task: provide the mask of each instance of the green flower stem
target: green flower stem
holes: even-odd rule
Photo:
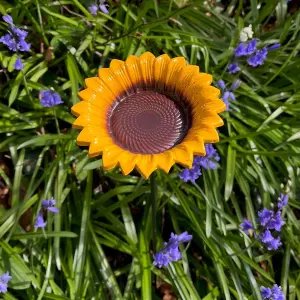
[[[157,195],[156,172],[155,172],[150,175],[150,180],[151,196],[152,210],[151,208],[152,214],[152,236],[153,248],[153,252],[156,252],[156,218],[157,202],[156,204],[157,199]]]

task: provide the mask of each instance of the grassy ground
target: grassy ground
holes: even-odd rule
[[[0,211],[0,272],[9,271],[12,277],[6,293],[1,294],[2,299],[146,299],[261,299],[259,287],[280,284],[287,299],[300,299],[300,205],[299,201],[300,131],[300,16],[296,1],[272,0],[199,1],[109,1],[109,15],[99,12],[95,18],[86,10],[89,5],[77,0],[23,0],[9,1],[1,0],[0,14],[10,13],[16,25],[27,28],[31,51],[22,55],[24,70],[19,72],[12,69],[16,58],[5,46],[0,45],[0,98],[0,197],[2,205]],[[215,83],[221,78],[230,85],[237,77],[243,82],[235,92],[236,102],[231,103],[231,110],[222,114],[225,124],[220,130],[220,142],[216,145],[221,157],[219,168],[203,172],[196,184],[186,183],[178,178],[179,166],[174,167],[169,175],[157,172],[157,240],[159,249],[172,232],[188,231],[194,237],[187,251],[183,251],[183,259],[168,268],[158,269],[152,265],[152,233],[153,227],[150,210],[150,183],[135,173],[124,177],[119,170],[105,171],[101,168],[101,158],[88,159],[86,149],[81,149],[74,143],[78,132],[70,128],[74,118],[70,112],[71,106],[78,102],[77,92],[84,87],[84,78],[95,76],[99,67],[107,67],[113,58],[124,60],[130,54],[139,55],[148,50],[157,56],[166,52],[170,57],[184,56],[189,63],[199,65],[202,71],[213,74]],[[239,226],[245,216],[256,225],[257,211],[273,205],[282,191],[289,194],[289,205],[284,209],[283,216],[286,223],[280,235],[283,245],[276,251],[269,251],[245,235]],[[282,43],[281,47],[269,55],[264,65],[254,69],[242,63],[239,75],[229,75],[227,69],[238,41],[240,30],[249,24],[253,25],[255,36],[264,44]],[[42,201],[52,197],[56,199],[60,214],[47,214],[48,223],[44,231],[33,226]],[[39,103],[39,91],[54,87],[65,103],[52,108],[42,108]],[[6,33],[7,25],[0,22],[1,35]]]

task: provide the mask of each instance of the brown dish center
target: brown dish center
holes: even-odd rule
[[[155,154],[160,153],[172,148],[183,140],[190,126],[189,121],[190,117],[187,113],[187,109],[178,105],[170,98],[162,94],[151,91],[141,91],[138,93],[130,95],[124,98],[119,102],[114,103],[107,116],[108,120],[108,130],[115,143],[124,149],[137,154]]]

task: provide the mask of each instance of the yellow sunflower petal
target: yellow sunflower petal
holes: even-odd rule
[[[204,110],[209,110],[213,112],[218,113],[223,112],[226,108],[226,107],[225,103],[221,100],[217,98],[213,98],[215,99],[210,99],[210,101],[200,103],[201,99],[199,99],[199,101],[195,99],[193,99],[193,110],[196,115],[201,113]],[[195,97],[197,97],[196,95]]]
[[[172,59],[171,59],[168,64],[168,67],[166,77],[166,82],[165,91],[170,92],[168,93],[174,94],[175,92],[175,90],[176,84],[180,75],[182,71],[186,66],[186,59],[185,61],[184,57],[177,57]]]
[[[81,101],[83,102],[80,102],[74,105],[71,109],[72,113],[76,116],[79,116],[80,115],[88,112],[88,106],[86,102],[85,101]]]
[[[171,151],[165,151],[167,152],[157,154],[156,157],[157,166],[158,168],[163,170],[167,173],[169,173],[170,169],[174,163],[174,159],[172,155]]]
[[[89,157],[94,157],[99,156],[102,152],[102,147],[100,145],[99,139],[95,138],[90,144],[88,154]]]
[[[175,162],[178,163],[187,168],[191,168],[192,166],[193,160],[193,156],[192,154],[187,152],[186,150],[179,147],[179,145],[178,145],[170,150],[169,150]]]
[[[140,157],[136,165],[136,167],[145,179],[147,179],[153,171],[157,169],[157,165],[155,157],[155,155],[149,154],[145,155],[140,155]]]
[[[148,89],[154,86],[154,69],[155,57],[152,53],[148,52],[146,52],[139,57],[139,64],[142,77],[143,81],[143,88]]]
[[[223,125],[224,124],[222,119],[220,118],[218,114],[212,111],[205,109],[207,110],[199,111],[197,119],[195,116],[194,121],[194,126],[196,126],[204,124],[210,124],[215,127],[219,127]]]
[[[197,66],[192,65],[188,65],[181,71],[176,82],[176,88],[179,92],[183,93],[187,88],[193,81],[191,80],[199,74],[199,67]]]
[[[85,126],[93,126],[98,127],[98,134],[102,133],[102,131],[107,131],[102,129],[104,127],[105,127],[106,122],[105,119],[102,119],[98,116],[83,114],[85,115],[81,115],[75,120],[73,124],[73,128],[81,129],[82,128]]]
[[[77,144],[80,146],[88,146],[92,141],[94,136],[93,132],[90,127],[85,127],[79,134],[77,138]]]
[[[201,142],[201,140],[199,141],[191,141],[187,142],[187,146],[191,152],[195,155],[199,155],[204,156],[206,153],[203,140]]]
[[[154,66],[154,72],[155,88],[159,91],[164,90],[164,88],[168,67],[170,61],[170,57],[168,55],[164,54],[156,58]]]
[[[131,55],[126,59],[125,64],[125,66],[127,74],[128,74],[133,85],[134,90],[137,90],[139,85],[141,81],[141,77],[140,73],[139,66],[138,58],[132,55]]]
[[[217,131],[213,126],[205,125],[207,124],[203,124],[200,126],[196,126],[189,131],[188,135],[190,134],[194,137],[195,137],[197,141],[203,141],[206,143],[215,143],[219,141],[219,136]]]
[[[134,91],[131,80],[126,70],[125,63],[125,62],[118,60],[114,59],[110,64],[110,71],[111,69],[113,73],[115,78],[119,83],[122,87],[123,91],[123,93],[126,93],[128,95],[132,94]]]
[[[122,86],[119,81],[118,82],[114,76],[114,74],[110,68],[100,68],[98,72],[100,79],[105,85],[108,89],[114,96],[114,99],[118,98],[123,92],[124,94],[124,88],[123,90]],[[102,86],[103,85],[99,86],[102,87]]]
[[[95,118],[100,117],[102,116],[101,111],[103,111],[104,107],[99,110],[100,109],[96,106],[92,104],[94,103],[91,101],[82,101],[76,104],[71,108],[72,112],[75,116],[84,115],[94,116]]]
[[[85,83],[87,87],[95,91],[98,91],[99,85],[100,87],[101,82],[99,78],[100,77],[93,77],[85,79]]]
[[[84,101],[90,101],[96,98],[96,93],[93,89],[89,88],[83,90],[78,93],[79,98]]]
[[[119,160],[119,164],[123,174],[126,175],[128,175],[134,168],[136,164],[137,157],[138,155],[130,153],[131,152],[125,151],[120,155]]]
[[[119,161],[119,158],[122,153],[124,150],[117,146],[113,145],[112,147],[104,150],[102,156],[102,161],[103,167],[105,170],[109,170],[117,166]]]

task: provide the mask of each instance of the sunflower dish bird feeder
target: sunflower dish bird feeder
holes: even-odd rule
[[[147,179],[155,169],[162,169],[168,173],[173,164],[177,163],[187,168],[191,168],[194,155],[205,155],[204,143],[213,143],[218,142],[219,138],[216,128],[223,125],[223,121],[217,114],[225,110],[225,104],[218,98],[220,91],[216,88],[211,86],[212,76],[205,73],[199,73],[199,66],[187,65],[184,57],[176,57],[171,60],[167,54],[156,57],[148,51],[139,57],[129,56],[125,62],[113,59],[109,68],[100,68],[98,76],[86,79],[87,88],[78,93],[82,101],[72,107],[72,112],[77,118],[72,126],[82,130],[78,136],[77,141],[78,146],[89,146],[89,156],[94,157],[102,154],[102,161],[104,169],[109,170],[119,165],[124,175],[128,174],[135,168]]]

